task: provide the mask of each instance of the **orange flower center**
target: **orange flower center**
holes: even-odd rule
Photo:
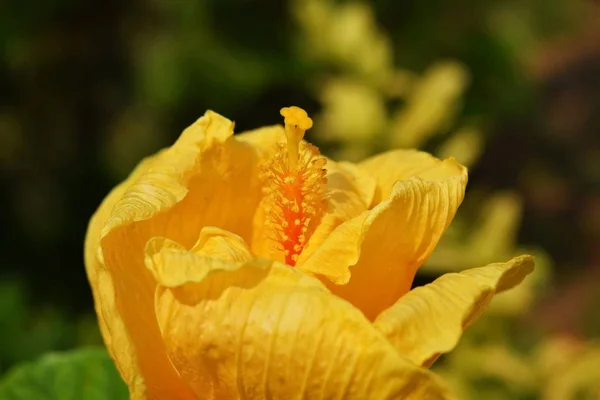
[[[272,238],[276,243],[275,248],[285,253],[285,260],[288,265],[294,266],[305,245],[322,215],[325,207],[323,186],[326,181],[326,159],[320,155],[318,148],[308,143],[302,141],[305,131],[312,127],[312,121],[307,115],[305,111],[297,107],[287,107],[281,109],[280,113],[284,118],[286,139],[286,144],[278,144],[276,154],[262,166],[263,192],[266,197],[265,206],[267,226],[271,227]]]

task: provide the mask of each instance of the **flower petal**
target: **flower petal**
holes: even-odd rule
[[[412,177],[419,177],[426,181],[442,181],[453,177],[457,175],[466,175],[466,168],[457,163],[454,159],[450,158],[444,160],[440,160],[427,153],[416,150],[410,150],[398,149],[379,154],[368,159],[358,164],[359,168],[367,173],[377,180],[377,186],[372,205],[373,206],[389,197],[393,187],[397,181],[407,180]]]
[[[432,251],[454,216],[463,198],[467,180],[466,169],[451,160],[439,161],[430,156],[425,157],[419,153],[414,157],[422,159],[421,169],[414,166],[396,167],[389,162],[391,157],[405,152],[395,152],[380,158],[381,165],[372,160],[369,167],[362,170],[371,170],[378,179],[377,197],[383,195],[388,197],[373,208],[338,226],[300,267],[307,272],[324,276],[336,285],[328,284],[333,293],[349,301],[364,312],[368,318],[373,319],[382,311],[393,304],[397,299],[409,290],[416,271]],[[387,186],[393,180],[384,174],[385,169],[392,176],[403,177],[412,173],[418,174],[405,181],[397,181],[389,192]]]
[[[194,252],[168,245],[161,249],[148,245],[146,257],[147,266],[162,284],[162,277],[155,271],[172,271],[173,276],[179,276],[180,287],[170,277],[156,291],[156,313],[163,339],[173,365],[199,398],[237,398],[254,399],[287,398],[324,399],[335,398],[359,399],[372,398],[382,399],[415,398],[448,399],[450,395],[433,374],[412,364],[400,356],[383,336],[378,333],[359,311],[346,302],[331,295],[319,281],[297,270],[271,260],[234,261],[210,256],[203,246]],[[194,271],[209,271],[201,276]]]
[[[365,211],[372,201],[375,190],[375,180],[360,170],[354,164],[343,162],[334,162],[329,160],[327,166],[327,183],[326,187],[327,199],[327,212],[322,218],[315,231],[311,236],[296,265],[298,268],[302,269],[302,264],[311,256],[313,252],[321,246],[335,228]]]
[[[145,258],[145,266],[152,265],[151,271],[156,281],[163,286],[170,287],[180,286],[189,281],[194,282],[202,280],[212,271],[226,270],[235,267],[236,263],[248,261],[253,258],[245,242],[239,236],[215,227],[204,227],[201,232],[199,239],[189,253],[183,245],[165,238],[159,237],[152,238],[146,243]],[[194,258],[201,257],[206,258],[201,268],[189,260],[190,257]],[[171,264],[177,264],[175,268],[164,269],[165,262],[160,259],[167,257]],[[151,255],[152,259],[148,259]]]
[[[426,286],[415,288],[378,316],[374,323],[375,328],[381,332],[403,356],[407,357],[418,365],[429,366],[443,353],[449,352],[455,347],[464,329],[477,319],[494,295],[518,285],[533,269],[533,258],[525,255],[513,259],[505,263],[498,263],[457,273],[446,274]]]
[[[113,189],[103,202],[95,214],[91,218],[85,240],[85,251],[84,249],[86,271],[95,301],[95,308],[99,322],[99,326],[107,348],[124,380],[128,382],[131,398],[143,398],[145,394],[145,382],[138,369],[136,350],[124,324],[123,317],[116,311],[115,296],[115,290],[111,275],[97,255],[100,238],[100,232],[110,214],[115,203],[121,198],[128,187],[153,164],[156,158],[160,157],[160,153],[154,156],[144,159],[136,168],[125,181]],[[173,375],[175,371],[166,367],[162,373],[166,376]]]
[[[258,166],[262,151],[272,134],[272,128],[232,137],[233,123],[225,118],[209,111],[193,125],[186,129],[176,143],[139,167],[126,182],[119,186],[108,196],[91,221],[86,240],[86,267],[95,298],[96,308],[106,343],[122,375],[128,384],[133,398],[160,398],[183,399],[193,398],[191,393],[174,369],[165,351],[153,310],[154,296],[156,284],[153,276],[144,266],[144,247],[151,237],[163,237],[180,243],[187,248],[193,245],[202,227],[210,225],[229,230],[246,239],[251,238],[253,213],[260,198],[260,185],[258,181]]]

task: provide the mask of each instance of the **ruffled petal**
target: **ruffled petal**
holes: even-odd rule
[[[321,246],[335,228],[365,211],[372,201],[375,193],[375,180],[360,170],[354,164],[343,162],[334,162],[329,160],[327,166],[327,182],[325,191],[327,198],[327,211],[320,221],[317,227],[300,255],[296,266],[301,269],[304,262],[311,256],[313,252]]]
[[[266,128],[250,134],[232,137],[234,123],[210,111],[185,131],[174,145],[141,165],[129,178],[108,196],[91,221],[86,240],[86,265],[104,338],[111,353],[134,398],[151,398],[189,399],[194,397],[173,367],[166,353],[153,310],[154,296],[156,284],[154,278],[144,266],[144,248],[151,237],[163,237],[189,248],[194,244],[202,227],[213,226],[229,230],[247,240],[251,239],[253,214],[260,197],[260,184],[258,180],[258,167],[263,151],[271,137],[273,128]]]
[[[427,153],[416,150],[406,149],[398,149],[376,155],[358,164],[359,168],[374,178],[377,182],[376,192],[373,198],[372,207],[390,196],[393,187],[397,181],[407,180],[412,177],[419,177],[426,181],[442,181],[453,177],[457,175],[466,175],[466,168],[457,163],[453,158],[440,160]]]
[[[380,399],[449,399],[450,395],[434,375],[402,358],[382,335],[373,328],[360,312],[346,302],[331,295],[319,281],[295,269],[271,260],[259,259],[243,261],[212,257],[203,245],[191,252],[171,244],[159,248],[149,244],[146,255],[147,267],[161,284],[156,291],[156,315],[167,351],[174,366],[198,398],[219,399],[241,398],[248,399],[280,399],[291,398],[324,399],[336,398],[357,399],[375,398]],[[239,253],[239,243],[228,242],[232,249],[224,253]]]
[[[145,265],[154,266],[151,270],[155,280],[163,286],[170,287],[180,286],[187,281],[192,282],[200,281],[213,271],[224,271],[235,267],[235,262],[245,262],[252,259],[251,253],[242,238],[227,231],[213,227],[205,227],[201,232],[200,237],[189,253],[185,247],[174,241],[160,237],[151,238],[146,245],[145,256]],[[165,269],[166,262],[162,259],[166,257],[169,261],[170,265],[177,264],[176,268]],[[200,264],[192,262],[191,258],[195,259],[199,257],[204,257],[204,263]]]
[[[402,152],[394,152],[382,157],[372,159],[369,164],[361,165],[361,169],[371,171],[377,178],[377,189],[375,197],[385,195],[386,199],[368,210],[335,228],[321,244],[300,267],[307,272],[324,276],[333,283],[327,285],[333,293],[349,301],[364,312],[368,318],[373,319],[409,290],[416,271],[429,255],[450,223],[463,199],[467,180],[466,169],[450,159],[443,162],[417,152],[412,160],[421,159],[419,166],[395,166],[390,160]],[[417,174],[404,181],[390,178],[394,176],[402,178],[413,173]],[[390,192],[387,186],[395,182]]]
[[[121,316],[116,310],[114,287],[112,277],[99,258],[97,252],[99,246],[100,232],[108,219],[115,203],[121,198],[128,187],[154,163],[155,159],[160,157],[160,153],[142,161],[124,182],[115,187],[104,200],[90,221],[85,241],[84,255],[86,271],[94,299],[95,308],[101,332],[108,351],[111,356],[115,361],[121,375],[128,384],[130,392],[132,398],[144,398],[146,389],[144,380],[140,373],[137,363],[137,352]],[[173,369],[165,368],[164,375],[174,375]]]
[[[450,351],[455,347],[464,330],[479,317],[494,295],[518,285],[534,268],[532,256],[523,255],[504,263],[498,263],[457,273],[447,273],[430,284],[415,288],[378,316],[374,323],[375,328],[383,334],[397,350],[401,354],[419,365],[428,367],[442,354]]]

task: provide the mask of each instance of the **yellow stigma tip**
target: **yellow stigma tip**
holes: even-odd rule
[[[304,136],[305,131],[312,127],[312,121],[304,110],[295,106],[285,107],[280,110],[280,114],[284,117],[285,129],[285,134],[287,139],[288,161],[288,168],[291,170],[295,170],[297,166],[299,154],[299,145]]]
[[[289,107],[285,107],[280,110],[280,114],[284,117],[284,122],[286,126],[297,128],[303,131],[305,131],[311,128],[313,124],[312,119],[308,117],[306,111],[301,108],[294,106]]]

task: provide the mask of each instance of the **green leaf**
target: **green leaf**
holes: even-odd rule
[[[50,353],[33,362],[19,365],[10,370],[0,381],[0,400],[78,400],[82,399],[91,400],[113,400],[128,399],[127,387],[119,375],[111,359],[104,348],[86,348],[62,353]]]

